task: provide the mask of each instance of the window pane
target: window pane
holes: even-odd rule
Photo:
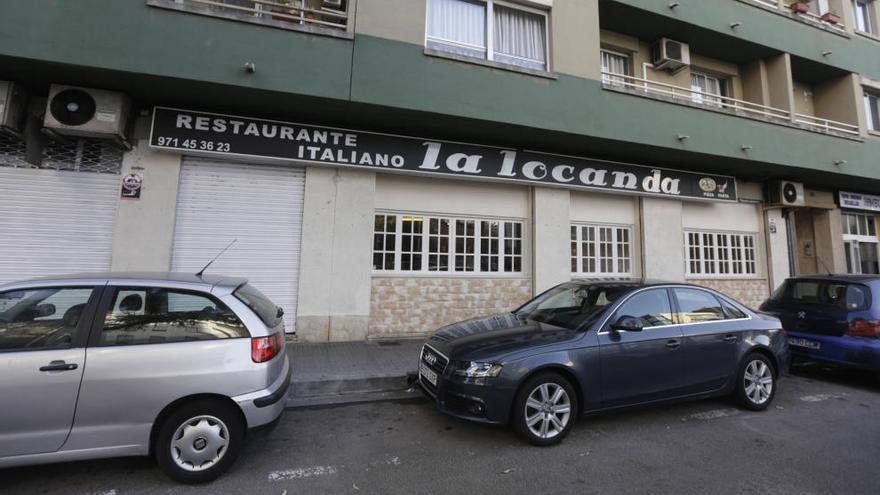
[[[702,322],[720,320],[725,318],[724,313],[717,298],[712,294],[703,290],[693,289],[674,289],[675,294],[679,304],[679,319],[681,324],[697,323]]]
[[[482,2],[466,0],[429,0],[427,25],[428,47],[475,57],[486,58],[486,4]]]
[[[668,296],[665,289],[654,289],[635,295],[619,308],[614,319],[615,321],[619,318],[626,316],[632,317],[640,319],[644,327],[651,327],[672,324],[672,312]]]
[[[748,316],[739,309],[731,304],[721,299],[721,303],[725,314],[728,319],[746,318]]]
[[[861,268],[861,273],[866,274],[876,274],[880,273],[880,266],[878,266],[878,243],[859,243],[859,248]]]
[[[495,4],[493,8],[494,12],[494,42],[495,60],[515,65],[538,69],[544,69],[546,65],[546,18],[542,15]]]
[[[418,271],[422,270],[423,232],[425,220],[424,217],[406,216],[401,217],[401,271]]]
[[[615,77],[615,74],[625,76],[629,75],[629,57],[604,51],[601,51],[601,68],[604,73],[608,73],[601,76],[604,83],[621,84],[625,83],[625,78],[621,77]]]
[[[105,345],[120,345],[162,343],[248,337],[247,330],[234,313],[221,303],[203,294],[160,288],[118,288],[113,304],[104,319],[104,326],[101,336],[101,343]]]
[[[92,293],[92,288],[48,288],[43,289],[12,291],[0,294],[0,350],[15,349],[33,349],[68,348],[72,345],[80,318]]]
[[[849,311],[860,311],[867,308],[870,297],[870,293],[867,287],[858,285],[849,285],[846,294],[846,309]]]
[[[820,302],[819,295],[820,282],[816,281],[797,281],[792,285],[791,292],[791,300],[801,303],[810,304],[817,304]]]

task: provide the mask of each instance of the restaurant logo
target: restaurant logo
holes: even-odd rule
[[[676,170],[514,149],[314,126],[286,122],[155,107],[150,140],[151,147],[189,154],[235,156],[342,167],[352,167],[392,173],[415,173],[550,186],[677,198],[730,201],[737,201],[735,179],[729,176],[697,174]]]

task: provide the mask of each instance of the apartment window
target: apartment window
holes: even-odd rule
[[[713,75],[697,72],[692,72],[691,80],[692,101],[699,104],[721,107],[722,103],[721,97],[727,96],[727,87],[726,80]]]
[[[755,235],[733,233],[717,232],[685,231],[687,274],[697,276],[717,276],[721,277],[738,276],[749,276],[757,274]]]
[[[627,226],[591,225],[574,224],[570,226],[571,270],[573,275],[582,276],[593,276],[598,275],[623,277],[632,275],[632,228]]]
[[[864,95],[868,128],[870,131],[880,132],[880,94],[872,92],[866,91]]]
[[[853,6],[855,17],[855,28],[859,31],[872,34],[874,33],[874,28],[872,24],[872,1],[868,0],[853,0]]]
[[[865,274],[880,274],[880,265],[878,265],[878,245],[880,241],[877,236],[876,221],[875,216],[863,214],[843,214],[843,220],[844,240],[847,269],[848,273]]]
[[[602,82],[607,84],[622,85],[626,84],[626,78],[617,76],[629,76],[629,56],[624,54],[617,53],[606,50],[601,50],[601,59]]]
[[[496,0],[428,0],[426,47],[472,57],[533,69],[546,70],[548,55],[547,47],[548,19],[546,12],[514,5]]]
[[[422,273],[426,274],[449,273],[521,273],[523,261],[523,225],[521,221],[497,219],[474,219],[404,214],[382,213],[374,216],[373,270],[378,272],[393,273]]]

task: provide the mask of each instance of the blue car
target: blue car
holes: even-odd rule
[[[824,275],[820,276],[802,276],[786,280],[760,308],[764,312],[772,314],[780,319],[788,335],[788,342],[793,358],[825,362],[872,371],[880,378],[880,275]]]

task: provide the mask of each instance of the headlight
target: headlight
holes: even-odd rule
[[[454,372],[457,375],[474,378],[492,377],[496,377],[502,372],[502,365],[490,363],[470,362],[459,362],[457,368]]]

